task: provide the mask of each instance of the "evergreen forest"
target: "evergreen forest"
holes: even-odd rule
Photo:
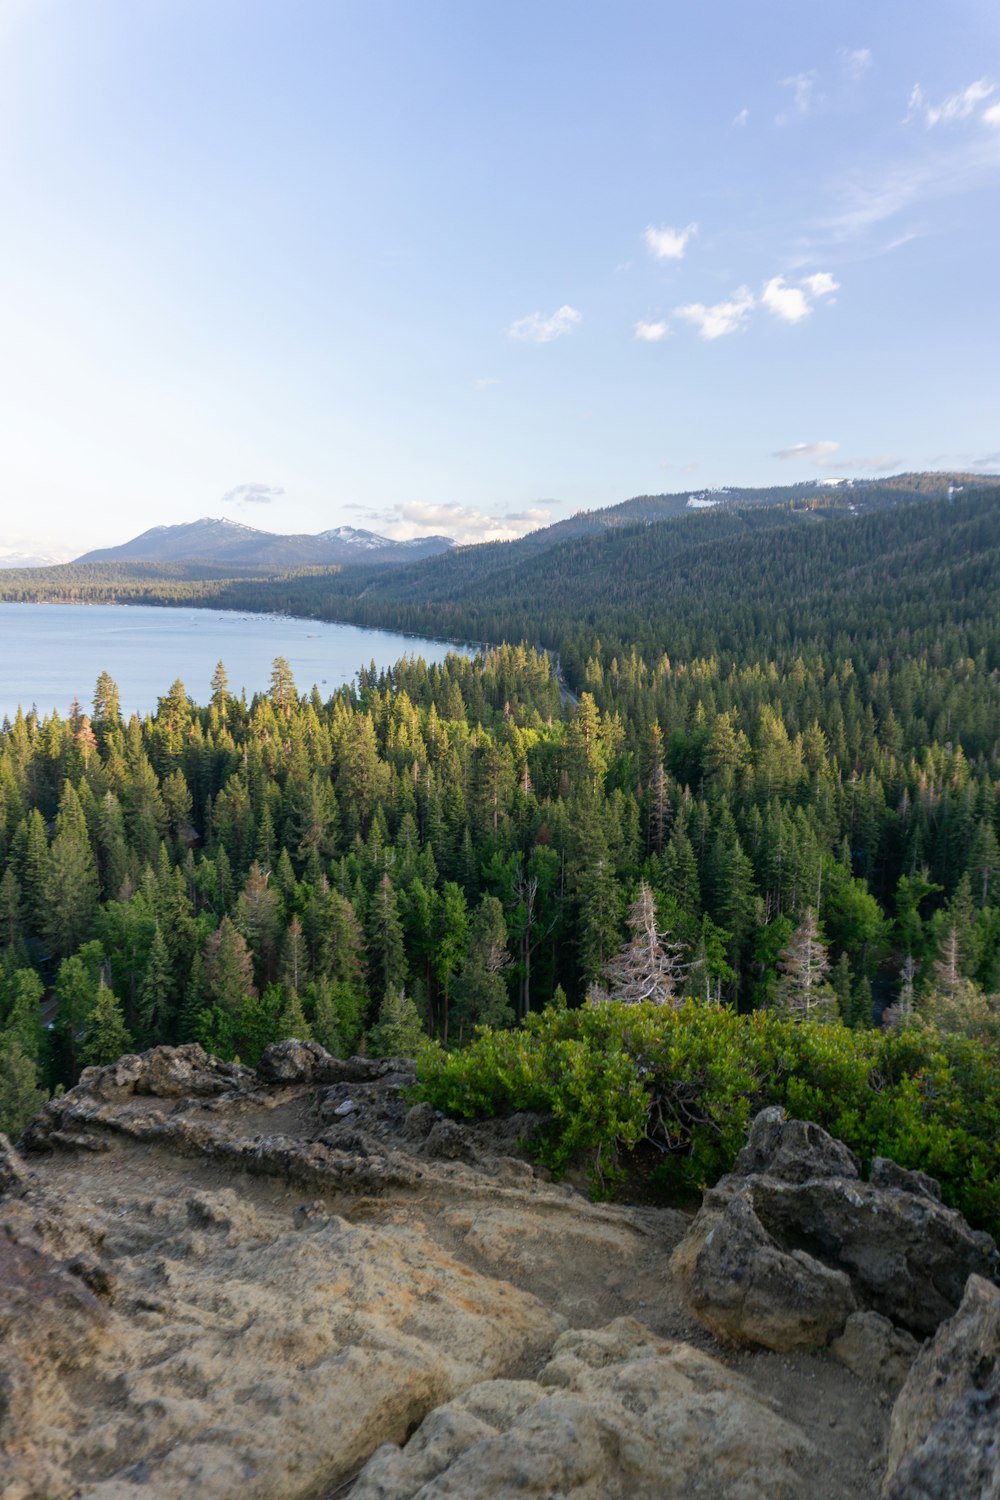
[[[276,659],[269,689],[249,700],[231,694],[220,662],[208,704],[192,703],[181,681],[166,687],[155,715],[126,721],[107,673],[65,718],[21,713],[0,732],[0,1128],[17,1131],[48,1092],[130,1049],[189,1041],[252,1064],[272,1040],[313,1036],[334,1053],[417,1054],[432,1038],[440,1099],[458,1098],[445,1061],[477,1036],[530,1034],[541,1013],[562,1018],[606,1001],[691,1006],[855,1036],[869,1068],[873,1038],[923,1027],[995,1059],[1000,1020],[1000,491],[990,486],[944,499],[923,499],[864,514],[798,502],[625,525],[536,552],[513,545],[461,550],[390,572],[318,571],[269,580],[139,579],[143,601],[278,609],[492,643],[432,667],[415,655],[324,699]],[[108,597],[108,578],[59,597]]]

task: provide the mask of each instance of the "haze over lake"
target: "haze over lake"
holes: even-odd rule
[[[421,656],[428,661],[442,661],[449,651],[466,651],[472,648],[393,632],[279,616],[212,609],[135,606],[0,603],[0,718],[35,706],[42,717],[55,709],[65,718],[75,697],[88,712],[98,675],[106,669],[119,685],[123,715],[150,713],[178,677],[195,703],[208,703],[210,680],[219,659],[225,664],[232,693],[266,691],[275,656],[288,659],[300,694],[317,685],[324,700],[373,660],[378,668],[387,668],[403,656]]]

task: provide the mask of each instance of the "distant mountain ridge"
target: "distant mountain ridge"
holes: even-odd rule
[[[157,563],[196,562],[242,567],[285,568],[411,562],[445,552],[454,545],[451,538],[439,535],[398,542],[363,529],[342,525],[314,535],[272,533],[223,518],[204,517],[195,522],[153,527],[119,546],[92,550],[75,559],[74,563],[96,563],[138,560]]]
[[[999,476],[959,472],[912,472],[872,479],[826,478],[768,487],[724,486],[636,496],[616,504],[578,513],[522,537],[514,545],[520,552],[533,554],[578,537],[593,536],[622,527],[649,524],[699,512],[752,509],[793,504],[846,509],[858,514],[887,509],[899,504],[948,496],[961,490],[996,485]]]

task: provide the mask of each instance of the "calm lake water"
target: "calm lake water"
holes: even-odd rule
[[[248,697],[268,688],[273,658],[281,655],[289,661],[299,693],[308,693],[316,683],[324,700],[373,660],[381,670],[406,655],[439,662],[451,651],[470,652],[473,648],[385,631],[276,616],[204,609],[97,605],[0,603],[0,720],[34,704],[42,717],[55,709],[65,718],[74,697],[89,712],[98,675],[107,670],[119,686],[123,715],[150,713],[178,677],[195,703],[207,703],[216,662],[223,661],[233,694],[245,689]]]

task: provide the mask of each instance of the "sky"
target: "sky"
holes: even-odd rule
[[[768,0],[600,0],[0,0],[0,553],[68,557],[148,529],[217,515],[275,532],[313,532],[348,524],[400,538],[442,531],[463,541],[512,536],[575,512],[645,494],[931,469],[1000,470],[1000,9],[993,0]]]

